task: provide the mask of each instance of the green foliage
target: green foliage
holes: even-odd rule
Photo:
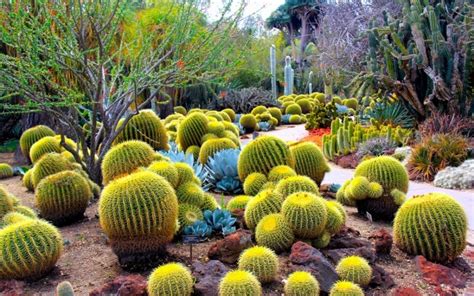
[[[13,176],[14,172],[13,173],[13,168],[8,164],[4,163],[0,163],[0,179],[3,179],[8,178]]]
[[[294,193],[301,192],[307,192],[319,195],[319,188],[313,180],[306,176],[302,176],[298,175],[298,176],[289,177],[282,180],[278,183],[275,189],[277,191],[283,195],[283,199]]]
[[[158,295],[181,296],[190,296],[193,292],[193,287],[194,281],[190,271],[183,265],[179,263],[167,263],[169,264],[162,265],[153,270],[148,280],[147,292],[151,295]]]
[[[209,120],[205,115],[199,112],[193,112],[187,116],[179,125],[177,133],[177,142],[180,146],[184,152],[188,147],[193,145],[200,146],[202,136],[207,133],[207,128]]]
[[[364,296],[364,293],[362,289],[356,284],[349,281],[337,281],[331,288],[329,296]]]
[[[70,282],[68,281],[64,281],[60,283],[59,283],[56,288],[56,296],[74,296],[74,290]]]
[[[303,142],[298,144],[290,146],[290,150],[294,157],[296,162],[295,167],[295,171],[300,175],[304,175],[309,177],[316,182],[319,186],[324,178],[325,174],[330,171],[330,168],[323,156],[322,152],[317,145],[311,142]]]
[[[293,104],[288,105],[285,110],[285,114],[296,115],[301,115],[302,113],[302,108],[297,103],[293,103]]]
[[[244,181],[248,175],[254,172],[259,172],[267,175],[272,168],[279,165],[287,165],[294,168],[295,161],[286,143],[274,136],[259,136],[244,147],[239,157],[238,166],[239,178]]]
[[[243,115],[242,115],[239,121],[240,125],[242,125],[247,132],[253,132],[257,127],[257,121],[254,115],[252,114],[245,114]]]
[[[245,209],[248,203],[252,198],[252,196],[244,195],[238,195],[240,196],[236,196],[229,200],[225,208],[229,211],[232,212],[239,209]]]
[[[255,235],[256,241],[258,245],[267,247],[273,250],[278,253],[289,249],[293,243],[295,239],[290,224],[286,220],[282,214],[277,213],[273,214],[267,215],[261,219],[257,226],[255,231]]]
[[[265,189],[259,193],[247,203],[247,206],[244,215],[245,221],[248,228],[253,230],[264,216],[274,213],[279,213],[281,209],[283,198],[280,193],[276,192],[271,189]]]
[[[99,203],[99,214],[101,227],[110,240],[112,248],[119,258],[123,255],[159,252],[171,241],[176,231],[176,223],[178,215],[178,201],[173,188],[165,179],[152,172],[144,171],[135,173],[112,182],[104,188]]]
[[[250,296],[258,296],[262,295],[262,290],[261,285],[257,278],[251,273],[247,271],[241,270],[237,270],[233,271],[229,271],[222,279],[219,285],[219,296],[239,296],[243,295]]]
[[[93,194],[86,179],[78,173],[73,171],[63,171],[43,178],[36,188],[35,197],[35,203],[39,210],[42,217],[58,225],[73,222],[83,217],[84,213]]]
[[[50,136],[46,136],[48,137],[44,137],[37,141],[31,146],[29,158],[31,159],[32,163],[36,163],[42,156],[48,153],[61,153],[62,151],[59,140],[57,138]]]
[[[116,144],[132,140],[136,140],[144,142],[150,145],[155,150],[169,150],[168,140],[168,136],[165,128],[159,117],[151,110],[142,110],[140,113],[132,117],[122,131],[117,137],[114,143]],[[120,124],[116,127],[120,129]]]
[[[203,205],[204,196],[204,192],[200,186],[193,182],[188,182],[181,185],[177,188],[176,193],[179,203],[185,203],[197,206],[198,207],[202,207]]]
[[[23,154],[27,159],[30,159],[30,150],[33,144],[37,142],[39,140],[44,137],[51,136],[49,137],[55,136],[55,132],[48,127],[43,125],[38,125],[36,126],[31,128],[24,131],[20,138],[20,147]]]
[[[141,167],[148,167],[153,162],[155,153],[152,147],[143,141],[126,141],[115,146],[107,152],[102,163],[102,173],[105,185],[113,180],[132,173]]]
[[[290,195],[283,201],[281,212],[284,217],[291,227],[295,236],[304,239],[313,239],[322,234],[326,227],[328,219],[328,213],[325,200],[322,198],[314,194],[306,192],[298,192]]]
[[[245,270],[250,272],[257,277],[258,280],[262,283],[267,283],[271,282],[275,280],[277,276],[279,268],[279,261],[277,255],[270,249],[266,247],[259,246],[255,246],[244,250],[240,256],[238,263],[238,268],[241,270]]]
[[[394,221],[394,240],[397,247],[409,254],[414,255],[423,255],[428,260],[443,263],[453,260],[462,253],[466,246],[467,224],[467,219],[465,211],[459,203],[452,197],[443,193],[429,193],[424,195],[415,196],[403,204],[398,211]],[[420,223],[420,221],[429,221],[429,223]]]
[[[31,177],[31,179],[34,187],[36,188],[42,179],[48,176],[62,171],[69,170],[73,170],[73,165],[61,155],[57,153],[49,153],[43,156],[35,165]]]
[[[214,154],[222,150],[230,149],[234,149],[239,148],[232,141],[226,138],[223,138],[219,139],[212,139],[205,141],[200,150],[199,156],[199,160],[201,164],[205,165],[207,162],[209,158],[213,157]]]
[[[325,105],[323,104],[316,104],[311,112],[307,117],[307,123],[305,127],[307,130],[321,128],[326,128],[330,126],[332,121],[333,120],[338,117],[337,109],[334,103],[331,102]]]
[[[0,278],[21,280],[28,279],[38,279],[46,275],[53,269],[63,250],[63,243],[62,238],[58,230],[47,222],[37,219],[31,219],[24,216],[22,218],[11,220],[12,224],[6,226],[0,230]]]
[[[268,181],[273,182],[278,182],[283,179],[287,178],[288,177],[295,176],[298,174],[290,167],[285,165],[281,165],[279,166],[273,167],[270,171],[268,175]]]
[[[304,271],[295,271],[289,275],[284,287],[284,291],[286,296],[318,296],[320,292],[320,288],[319,283],[315,277],[311,273]]]
[[[148,170],[153,172],[163,177],[170,183],[173,188],[177,188],[177,187],[179,180],[179,176],[178,171],[174,164],[166,161],[154,161],[148,168]]]
[[[349,281],[359,285],[363,287],[368,286],[371,280],[372,276],[372,269],[367,260],[361,257],[357,256],[349,256],[341,259],[336,267],[336,271],[340,279],[345,281]]]

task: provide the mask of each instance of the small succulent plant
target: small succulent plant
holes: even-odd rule
[[[201,164],[195,160],[193,154],[187,154],[183,151],[179,151],[176,144],[173,142],[169,142],[170,149],[167,151],[163,150],[159,151],[160,154],[175,163],[180,162],[186,163],[192,167],[196,176],[202,181],[206,180],[207,172]]]
[[[204,182],[204,190],[213,190],[217,192],[236,194],[242,192],[242,183],[239,178],[237,167],[238,160],[240,153],[240,149],[228,149],[217,152],[214,156],[209,159],[205,168],[207,172]]]
[[[186,235],[192,235],[197,236],[202,239],[204,239],[211,236],[213,231],[212,227],[208,225],[205,221],[199,220],[198,220],[191,225],[184,228],[183,233]]]
[[[270,131],[273,127],[271,123],[269,122],[268,122],[263,121],[258,123],[259,129],[262,131]]]
[[[290,120],[291,114],[286,114],[282,116],[282,121],[281,119],[282,124],[289,124],[290,122]]]
[[[227,235],[236,231],[236,227],[234,226],[236,219],[232,217],[231,213],[229,211],[218,209],[214,211],[206,210],[204,213],[204,219],[209,226],[216,232],[220,232],[224,235]]]
[[[397,147],[396,143],[391,140],[387,139],[387,137],[377,137],[360,144],[358,150],[356,154],[359,159],[361,159],[367,156],[380,156],[386,154],[391,151],[392,151]]]

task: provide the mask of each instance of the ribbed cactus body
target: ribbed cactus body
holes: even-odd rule
[[[194,222],[199,221],[197,220],[202,220],[203,218],[202,210],[198,207],[194,205],[185,203],[180,203],[179,206],[178,220],[181,228],[194,224]]]
[[[177,169],[178,175],[178,182],[176,187],[174,188],[177,188],[183,184],[190,182],[194,182],[194,177],[195,177],[193,168],[189,165],[187,163],[179,162],[174,164],[175,168]]]
[[[169,263],[156,268],[151,274],[148,280],[147,290],[150,296],[160,296],[164,295],[171,296],[190,296],[193,291],[193,279],[189,270],[183,265],[179,263]]]
[[[225,131],[229,131],[233,133],[234,135],[238,137],[240,135],[240,131],[239,130],[235,124],[230,122],[223,122],[225,129]]]
[[[35,194],[35,203],[39,210],[42,217],[58,225],[76,221],[82,217],[93,194],[86,179],[78,173],[73,171],[63,171],[44,178],[37,186]]]
[[[13,170],[11,166],[5,163],[0,163],[0,179],[9,178],[13,176]]]
[[[185,203],[197,206],[198,207],[202,207],[203,203],[204,196],[204,192],[200,186],[193,182],[188,182],[179,186],[176,191],[177,198],[179,203]]]
[[[185,107],[181,106],[175,106],[173,109],[175,113],[181,114],[182,115],[186,115],[187,113],[187,111]]]
[[[24,132],[23,133],[20,138],[20,147],[23,154],[27,159],[31,159],[29,158],[31,146],[39,140],[44,137],[51,136],[51,137],[55,135],[54,131],[49,128],[49,127],[43,125],[39,125],[28,129]]]
[[[115,146],[107,152],[102,163],[102,173],[104,181],[104,185],[115,179],[128,175],[132,173],[141,167],[148,167],[154,160],[154,149],[148,144],[141,141],[126,141]]]
[[[302,113],[302,109],[297,103],[293,103],[286,107],[285,112],[286,114],[297,115],[301,115]]]
[[[29,157],[34,164],[44,155],[48,153],[61,153],[62,151],[60,144],[60,140],[52,136],[48,136],[42,138],[36,142],[31,146],[30,151]]]
[[[174,165],[175,164],[165,161],[156,161],[151,164],[148,168],[148,170],[157,174],[163,177],[171,184],[173,188],[176,188],[178,184],[179,180],[179,176],[178,171]]]
[[[252,198],[252,196],[244,195],[239,195],[241,196],[236,196],[229,200],[226,206],[226,208],[228,211],[232,212],[238,209],[245,209],[248,203]]]
[[[239,157],[238,166],[238,170],[239,176],[242,181],[250,174],[254,172],[260,172],[267,175],[272,168],[279,165],[287,165],[293,168],[295,164],[295,161],[286,143],[274,136],[261,136],[248,144],[242,151]]]
[[[298,192],[300,193],[295,193],[288,196],[283,203],[281,212],[291,227],[295,236],[304,239],[313,239],[319,236],[325,229],[328,216],[326,204],[324,199],[316,195],[305,192]]]
[[[257,195],[264,185],[268,181],[267,177],[264,174],[256,172],[250,174],[246,177],[244,182],[243,185],[244,193],[247,195],[253,196]]]
[[[281,194],[270,189],[266,189],[259,193],[247,203],[246,211],[244,216],[246,224],[249,229],[255,229],[260,220],[265,216],[269,214],[276,213],[280,212],[283,200]]]
[[[37,216],[36,212],[32,209],[28,207],[20,205],[17,205],[13,207],[13,212],[21,214],[29,218],[37,218]],[[12,213],[11,211],[10,213]]]
[[[27,189],[29,191],[33,191],[34,189],[33,181],[32,180],[33,168],[31,169],[29,169],[24,175],[22,179],[23,184]]]
[[[279,181],[288,177],[296,176],[297,174],[294,169],[286,165],[281,165],[275,167],[271,169],[268,175],[268,180],[271,182],[279,182]]]
[[[209,122],[207,132],[215,135],[219,137],[221,137],[223,134],[225,130],[225,126],[224,126],[223,122]]]
[[[320,236],[315,239],[311,241],[312,246],[318,249],[322,249],[327,247],[329,245],[331,238],[331,233],[328,231],[324,231]]]
[[[31,178],[35,189],[36,187],[42,179],[48,176],[62,171],[74,169],[73,165],[67,160],[58,153],[48,153],[43,157],[35,164]]]
[[[295,239],[291,226],[286,220],[282,214],[277,213],[268,215],[262,218],[258,224],[255,230],[255,236],[257,244],[263,246],[267,247],[273,250],[278,253],[289,249],[293,243]]]
[[[168,136],[165,128],[159,117],[151,110],[143,110],[131,118],[116,139],[114,143],[118,144],[126,141],[137,140],[147,143],[155,150],[169,150],[168,141]]]
[[[286,296],[319,296],[320,290],[319,283],[314,276],[312,276],[309,272],[301,271],[297,271],[290,274],[284,287],[284,291]]]
[[[201,206],[201,210],[203,211],[208,210],[213,211],[221,207],[219,205],[216,200],[216,199],[212,194],[205,192],[204,194],[203,201]]]
[[[314,181],[308,177],[304,176],[296,176],[292,177],[289,177],[282,180],[278,183],[275,189],[276,191],[280,192],[283,196],[285,198],[290,195],[294,193],[301,192],[308,192],[313,193],[319,195],[319,191],[318,187]]]
[[[8,225],[0,230],[0,279],[15,279],[19,280],[28,279],[37,279],[43,277],[53,269],[62,252],[63,246],[63,242],[59,232],[55,227],[44,221],[37,219],[24,218]]]
[[[246,130],[251,132],[252,131],[256,129],[257,125],[257,121],[254,115],[250,114],[245,114],[243,115],[242,115],[239,121],[240,125],[246,129]]]
[[[10,194],[7,191],[3,186],[0,186],[0,220],[2,219],[4,215],[13,210],[14,204],[13,200],[10,198]]]
[[[222,279],[219,285],[219,296],[262,296],[262,290],[261,285],[257,278],[251,273],[247,271],[241,270],[236,270],[234,271],[229,271]]]
[[[399,161],[392,157],[388,156],[381,156],[372,158],[362,162],[357,166],[354,176],[364,176],[371,182],[377,182],[383,187],[386,192],[389,192],[393,189],[397,189],[403,192],[407,192],[409,183],[408,174],[404,166]]]
[[[364,293],[362,289],[356,284],[349,281],[337,281],[332,287],[330,291],[330,296],[364,296]]]
[[[260,106],[262,105],[258,106],[257,106],[252,109],[251,114],[255,116],[263,113],[267,112],[267,108],[264,106]]]
[[[334,234],[338,233],[343,227],[345,223],[346,219],[346,213],[344,208],[339,202],[335,201],[326,201],[326,205],[328,214],[327,224],[326,225],[326,229],[329,233]]]
[[[429,260],[442,263],[453,260],[462,253],[466,245],[467,221],[466,214],[463,208],[455,199],[448,195],[443,193],[429,193],[424,195],[416,196],[405,202],[399,209],[395,218],[393,231],[395,244],[402,250],[409,254],[416,255],[422,255]]]
[[[207,117],[203,114],[199,112],[194,112],[188,115],[180,124],[178,128],[177,137],[177,142],[181,147],[184,152],[190,146],[196,145],[200,147],[202,136],[207,133],[207,126],[209,121]]]
[[[280,109],[276,107],[272,107],[268,108],[268,110],[269,114],[270,113],[272,117],[278,120],[278,124],[280,124],[282,120],[282,113]]]
[[[300,175],[304,175],[309,177],[315,181],[319,186],[324,178],[325,174],[330,171],[330,168],[325,160],[321,151],[316,144],[309,142],[304,142],[290,147],[291,152],[295,159],[295,171]]]
[[[268,283],[274,281],[277,275],[279,268],[279,263],[277,255],[270,249],[265,247],[260,246],[256,246],[247,249],[243,251],[239,258],[238,265],[239,269],[248,271],[255,275],[261,283]]]
[[[305,114],[310,113],[312,110],[313,105],[312,104],[309,99],[298,99],[296,103],[300,106],[302,113]]]
[[[336,267],[336,271],[338,274],[341,280],[349,281],[359,285],[363,287],[367,286],[370,282],[372,277],[372,269],[367,260],[361,257],[357,256],[349,256],[341,259]]]
[[[208,159],[214,156],[214,154],[222,150],[231,149],[235,149],[238,147],[232,141],[226,138],[222,138],[220,139],[212,139],[205,142],[204,143],[201,148],[199,154],[199,159],[200,163],[204,165],[207,163]]]
[[[236,114],[234,110],[229,108],[225,108],[227,109],[223,109],[222,112],[224,112],[228,115],[232,122],[234,122],[236,117]]]
[[[117,180],[104,187],[99,203],[99,209],[100,225],[109,238],[115,253],[119,256],[129,254],[161,251],[165,245],[171,241],[175,232],[178,210],[177,198],[171,185],[163,178],[152,172],[142,171]]]

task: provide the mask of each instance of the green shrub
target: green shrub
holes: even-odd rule
[[[245,209],[248,203],[252,198],[252,196],[244,195],[238,195],[240,196],[236,196],[229,200],[226,206],[226,209],[231,212],[232,212],[239,209]]]
[[[448,195],[443,193],[430,193],[423,195],[415,196],[403,204],[398,211],[394,221],[393,234],[394,232],[394,241],[398,248],[411,255],[422,255],[431,261],[443,263],[453,260],[462,253],[466,246],[467,220],[466,214],[463,208],[455,199]]]
[[[261,219],[265,216],[269,214],[276,213],[280,212],[283,200],[282,196],[277,192],[270,189],[266,189],[259,193],[247,203],[247,206],[244,215],[245,221],[248,228],[253,230],[257,225]]]
[[[181,106],[176,106],[172,109],[174,109],[174,112],[182,115],[186,115],[187,113],[187,111],[185,107]]]
[[[53,269],[63,250],[63,241],[59,232],[55,227],[44,221],[37,219],[31,219],[24,216],[22,219],[17,219],[11,224],[6,226],[0,230],[0,278],[5,279],[13,279],[20,280],[29,279],[33,280],[38,279],[46,275]]]
[[[290,167],[285,165],[281,165],[279,166],[273,167],[270,171],[268,175],[268,180],[271,182],[279,182],[279,181],[288,177],[296,176],[297,175],[295,171]]]
[[[47,136],[42,138],[33,144],[30,149],[30,153],[29,157],[34,164],[44,155],[50,153],[61,153],[62,151],[60,144],[60,141],[54,137],[50,136]]]
[[[163,177],[171,184],[173,188],[177,188],[177,187],[179,180],[179,176],[178,171],[174,165],[175,164],[165,161],[154,161],[147,169]]]
[[[262,291],[261,284],[253,274],[247,271],[239,270],[229,271],[222,279],[219,285],[219,296],[262,296]]]
[[[319,190],[317,184],[313,180],[306,176],[302,176],[298,175],[298,176],[289,177],[279,181],[275,189],[275,190],[279,192],[283,195],[283,199],[287,197],[291,194],[299,192],[306,192],[313,193],[319,196]]]
[[[179,203],[185,203],[197,206],[198,207],[202,207],[203,205],[204,196],[204,192],[200,186],[193,182],[188,182],[179,186],[176,191],[177,198]]]
[[[259,172],[267,175],[272,168],[279,165],[287,165],[294,168],[295,161],[286,143],[278,138],[273,136],[259,136],[244,147],[239,157],[238,166],[239,178],[244,181],[248,175],[254,172]]]
[[[282,214],[270,214],[262,218],[258,224],[255,231],[255,235],[256,241],[258,245],[267,247],[273,250],[278,253],[289,249],[295,240],[291,227]]]
[[[190,271],[183,265],[179,263],[168,263],[157,268],[152,272],[148,280],[147,290],[150,296],[189,296],[193,293],[193,289],[194,281]]]
[[[63,171],[43,178],[36,188],[35,197],[35,203],[39,210],[42,217],[58,225],[74,222],[83,217],[84,213],[93,194],[86,179],[78,173],[73,171]]]
[[[0,163],[0,179],[8,178],[12,177],[14,173],[13,170],[11,166],[5,163]]]
[[[305,127],[307,130],[321,128],[327,128],[331,126],[331,123],[334,119],[339,117],[336,107],[334,103],[329,103],[325,105],[323,104],[316,104],[312,111],[307,117],[307,123]]]
[[[359,285],[363,287],[368,286],[371,280],[372,276],[372,269],[367,260],[361,257],[357,256],[348,256],[340,260],[336,268],[336,271],[340,279],[345,281],[349,281]]]
[[[241,270],[245,270],[250,272],[256,276],[258,280],[262,283],[267,283],[271,282],[275,280],[279,269],[279,261],[277,256],[271,249],[264,247],[260,246],[256,246],[244,250],[240,256],[238,263],[238,268]]]
[[[302,114],[302,110],[301,107],[297,103],[293,103],[293,104],[288,105],[285,110],[285,114],[296,115],[300,115]]]
[[[58,153],[49,153],[43,156],[35,165],[31,178],[34,187],[36,188],[42,179],[48,176],[62,171],[74,169],[73,165],[67,160]]]
[[[231,140],[224,138],[220,138],[222,139],[212,139],[205,142],[200,149],[199,158],[200,163],[204,165],[207,163],[208,159],[214,156],[214,154],[222,150],[230,149],[234,149],[238,148]]]
[[[165,245],[171,241],[176,231],[176,224],[178,213],[178,202],[173,188],[165,179],[152,172],[143,171],[115,180],[104,188],[99,203],[99,209],[100,225],[108,237],[115,253],[120,257],[124,255],[133,254],[153,253],[162,251]]]
[[[55,132],[48,127],[43,125],[39,125],[34,127],[33,127],[24,131],[20,138],[20,147],[23,154],[29,161],[30,159],[30,150],[33,144],[44,137],[51,136],[49,137],[55,136]]]
[[[246,177],[244,182],[243,185],[244,193],[247,195],[254,196],[258,194],[261,190],[264,185],[268,181],[266,176],[265,175],[261,173],[256,172],[250,174]]]
[[[177,142],[180,146],[184,152],[188,147],[193,145],[200,146],[202,136],[207,133],[209,119],[205,115],[199,112],[195,112],[186,116],[186,117],[179,125],[177,133]]]
[[[358,285],[348,281],[337,281],[332,287],[330,291],[330,296],[364,296],[364,292],[363,291]]]
[[[307,176],[314,180],[319,187],[324,178],[325,174],[331,170],[321,151],[317,145],[311,142],[303,142],[295,145],[290,146],[290,150],[293,155],[295,159],[295,170],[297,174]]]
[[[325,200],[319,196],[306,192],[298,192],[288,196],[283,203],[281,211],[282,214],[291,227],[295,236],[304,239],[313,239],[322,234],[326,226],[328,218],[328,213]]]
[[[295,271],[289,275],[284,287],[284,291],[286,296],[319,296],[320,290],[319,283],[314,276],[311,275],[311,273],[304,271]]]
[[[107,152],[102,163],[102,172],[104,184],[106,184],[113,180],[132,173],[141,167],[147,167],[154,161],[155,153],[152,147],[146,143],[141,141],[126,141],[115,146]]]
[[[257,121],[254,115],[250,114],[245,114],[243,115],[242,115],[239,121],[240,125],[248,132],[250,132],[254,131],[257,127]]]

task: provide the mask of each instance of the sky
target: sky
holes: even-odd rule
[[[261,15],[264,21],[277,7],[284,3],[284,0],[246,0],[248,4],[247,5],[244,15],[248,16],[256,13]],[[215,16],[219,15],[219,9],[223,8],[222,0],[211,0],[210,11],[209,10],[211,19]],[[234,0],[234,3],[240,3],[240,0]]]

